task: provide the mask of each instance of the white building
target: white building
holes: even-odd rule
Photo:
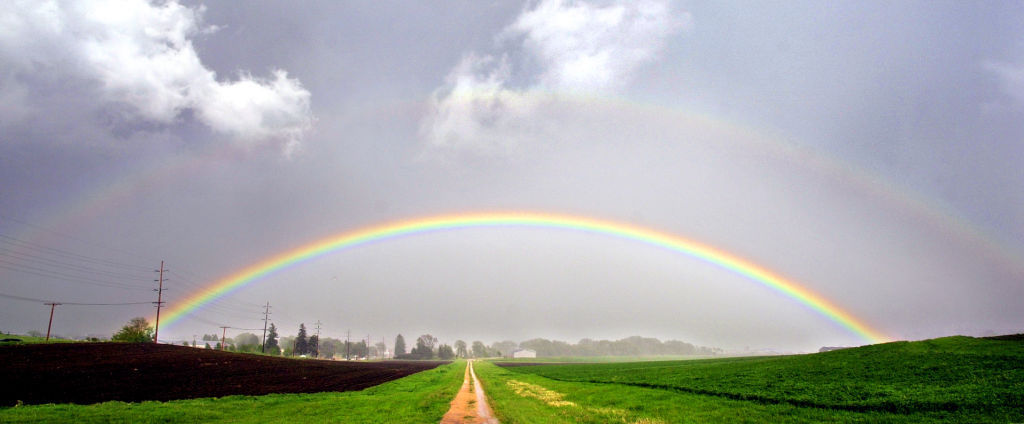
[[[518,349],[512,352],[512,358],[536,358],[536,351],[529,349]]]

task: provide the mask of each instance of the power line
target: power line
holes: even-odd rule
[[[0,215],[4,220],[16,222],[20,224],[40,230],[47,233],[59,236],[66,239],[75,241],[84,244],[93,246],[134,256],[138,259],[146,259],[141,256],[138,256],[137,252],[133,252],[126,250],[98,243],[94,241],[89,241],[34,224],[6,215]]]
[[[91,274],[104,274],[111,277],[139,279],[143,278],[138,274],[121,271],[115,271],[105,270],[48,258],[34,255],[5,248],[0,248],[0,255],[20,261],[26,261],[72,271],[80,271],[87,272]]]
[[[113,303],[93,303],[71,302],[56,302],[48,300],[25,297],[0,293],[0,297],[18,300],[37,302],[46,304],[51,303],[57,303],[61,305],[82,306],[111,306],[134,305],[150,304],[153,302],[135,302]]]
[[[77,260],[87,262],[91,262],[113,267],[122,267],[122,269],[129,269],[139,271],[146,269],[137,265],[133,265],[84,255],[61,249],[50,247],[9,236],[0,234],[0,242],[43,253],[63,256]]]
[[[0,259],[0,268],[6,269],[17,272],[32,275],[48,278],[64,282],[69,282],[116,288],[127,289],[137,289],[150,290],[148,288],[121,283],[105,280],[101,280],[49,270],[9,262]]]

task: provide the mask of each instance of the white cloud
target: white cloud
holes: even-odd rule
[[[0,60],[14,76],[48,76],[53,80],[70,80],[97,85],[103,102],[127,105],[131,118],[170,125],[186,110],[192,110],[196,117],[213,130],[227,135],[244,144],[279,143],[292,150],[312,124],[308,92],[298,80],[288,78],[284,71],[274,71],[274,79],[262,80],[243,74],[234,81],[218,81],[216,74],[201,63],[192,43],[193,36],[216,29],[202,26],[203,7],[190,8],[173,1],[152,4],[144,0],[36,1],[17,1],[0,11]]]
[[[688,15],[673,13],[664,1],[618,1],[605,5],[596,5],[581,1],[545,0],[527,9],[498,36],[499,42],[513,53],[518,53],[540,67],[538,74],[530,76],[517,75],[507,55],[467,55],[449,74],[444,85],[434,92],[428,114],[421,124],[421,134],[432,147],[501,153],[526,139],[538,137],[549,108],[562,95],[606,95],[620,90],[629,80],[636,68],[655,59],[668,37],[678,32],[688,21]],[[514,86],[513,81],[529,81],[525,86]]]
[[[983,66],[991,72],[998,76],[1002,84],[1004,92],[1022,105],[1024,105],[1024,66],[1017,66],[995,63],[987,63]]]
[[[525,12],[506,30],[506,36],[523,39],[523,45],[527,51],[538,58],[545,69],[538,83],[545,88],[561,90],[600,91],[617,88],[639,65],[652,59],[662,49],[666,38],[679,30],[686,21],[686,16],[673,16],[666,3],[657,1],[627,1],[601,7],[582,2],[548,0]]]

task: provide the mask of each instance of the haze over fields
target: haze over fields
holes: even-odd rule
[[[893,339],[1023,332],[1024,311],[1024,71],[1024,4],[1017,2],[731,2],[608,1],[382,2],[254,2],[250,4],[82,0],[75,2],[18,1],[0,11],[0,293],[0,331],[45,331],[50,308],[33,299],[71,303],[129,303],[154,301],[153,271],[163,259],[170,270],[164,300],[173,308],[197,289],[269,257],[329,236],[375,224],[428,216],[495,211],[546,212],[616,221],[708,244],[789,278]],[[269,275],[160,330],[160,340],[182,340],[228,327],[260,328],[264,302],[283,336],[321,320],[325,336],[384,339],[430,333],[445,343],[463,340],[614,339],[639,335],[732,349],[812,350],[867,341],[788,296],[708,263],[638,242],[591,233],[532,228],[487,228],[422,234],[345,250]],[[133,316],[152,315],[152,305],[57,305],[53,332],[64,335],[111,334]]]

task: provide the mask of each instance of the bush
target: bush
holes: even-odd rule
[[[152,342],[154,329],[151,327],[146,319],[142,317],[137,317],[130,320],[128,324],[124,326],[121,330],[113,335],[111,340],[117,342]]]

